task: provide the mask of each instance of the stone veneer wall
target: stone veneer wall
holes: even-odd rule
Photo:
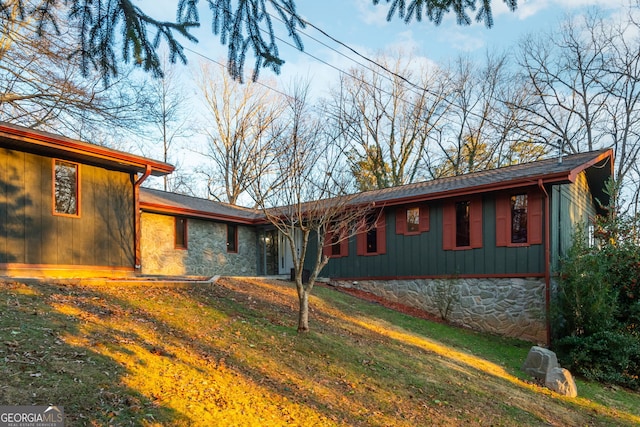
[[[170,216],[143,212],[141,220],[141,241],[142,273],[156,275],[174,275],[207,276],[223,275],[236,276],[253,276],[257,275],[256,240],[256,235],[253,228],[238,225],[238,253],[228,253],[226,247],[226,224],[189,218],[187,222],[188,239],[187,243],[188,249],[176,249],[174,242],[174,217]]]
[[[454,279],[437,279],[349,281],[331,281],[334,285],[362,290],[379,296],[391,301],[422,309],[440,317],[447,299],[451,300],[450,311],[446,319],[452,323],[478,330],[521,339],[537,343],[546,343],[545,300],[545,279],[535,278],[507,278],[467,279],[458,278]]]

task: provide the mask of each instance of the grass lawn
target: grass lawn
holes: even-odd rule
[[[415,318],[325,287],[315,287],[311,301],[310,334],[296,334],[297,297],[292,283],[254,279],[222,278],[217,284],[169,286],[151,283],[123,284],[89,281],[78,284],[0,283],[0,405],[63,405],[69,426],[90,425],[151,425],[255,426],[288,425],[420,426],[447,425],[535,426],[640,425],[640,394],[578,381],[579,398],[564,398],[529,381],[520,370],[531,344],[467,331]]]

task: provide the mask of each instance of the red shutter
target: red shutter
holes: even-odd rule
[[[333,236],[333,232],[328,230],[325,233],[325,237],[323,246],[322,251],[324,256],[329,257],[333,256],[332,255],[332,244],[331,244]]]
[[[400,235],[404,235],[406,231],[406,220],[407,212],[406,208],[402,207],[398,207],[396,211],[396,234]]]
[[[470,203],[470,244],[472,248],[482,248],[482,211],[483,207],[482,202],[482,198],[478,198],[476,199],[472,199]]]
[[[443,228],[442,230],[443,250],[451,250],[455,249],[455,243],[456,239],[455,232],[455,222],[456,218],[455,211],[455,204],[452,202],[447,202],[443,207]]]
[[[428,232],[430,227],[430,215],[429,206],[427,205],[424,205],[420,206],[420,213],[419,228],[420,232]]]
[[[357,255],[361,256],[366,255],[366,232],[360,231],[356,236],[356,243]]]
[[[496,198],[496,246],[500,247],[503,246],[508,246],[510,239],[510,226],[511,208],[510,197],[507,195],[498,195]]]
[[[528,196],[529,200],[528,201],[528,244],[542,244],[543,240],[543,224],[542,226],[543,218],[543,202],[542,195],[538,193],[530,193]]]
[[[386,254],[386,222],[385,213],[383,210],[380,215],[376,223],[377,245],[377,254]]]
[[[349,251],[349,240],[348,238],[344,238],[340,243],[341,247],[340,254],[341,257],[345,257],[349,255],[348,253]]]

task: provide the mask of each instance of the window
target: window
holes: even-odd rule
[[[384,212],[368,215],[363,224],[365,230],[361,232],[356,236],[357,252],[358,255],[380,255],[386,253],[386,225]]]
[[[510,203],[511,207],[511,243],[525,243],[528,241],[527,236],[527,194],[518,194],[511,197]]]
[[[54,187],[54,214],[58,215],[73,216],[78,217],[80,213],[79,204],[79,165],[75,163],[54,159],[53,177]]]
[[[328,257],[333,258],[344,257],[348,256],[348,251],[349,241],[348,236],[346,230],[336,230],[333,226],[329,228],[325,237],[325,243],[323,249],[323,254]]]
[[[444,204],[443,209],[443,250],[466,250],[470,249],[481,248],[483,243],[483,236],[482,231],[483,227],[482,218],[483,203],[480,197],[452,201]]]
[[[334,256],[340,256],[341,254],[340,235],[337,233],[333,233],[332,232],[330,242],[331,240],[331,255]]]
[[[456,247],[463,247],[470,246],[470,201],[461,201],[455,203],[456,227]]]
[[[496,246],[523,246],[542,243],[542,231],[543,201],[541,193],[534,191],[529,191],[516,194],[500,194],[496,196]]]
[[[414,235],[429,231],[429,205],[424,205],[405,207],[398,207],[396,211],[396,234],[405,235]]]
[[[236,253],[238,248],[237,241],[237,226],[233,224],[227,224],[227,252]]]
[[[187,249],[188,240],[187,239],[187,218],[181,217],[175,217],[175,249]]]
[[[420,208],[410,208],[406,210],[407,232],[412,233],[419,232],[420,218]]]

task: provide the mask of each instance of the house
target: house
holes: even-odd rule
[[[11,276],[121,276],[135,273],[140,264],[140,218],[138,205],[140,186],[149,175],[161,176],[173,172],[173,166],[142,157],[71,139],[0,122],[0,275]]]
[[[289,275],[294,263],[286,240],[266,220],[259,210],[251,209],[214,201],[152,189],[141,188],[142,230],[142,273],[148,275],[210,276],[220,275],[243,276],[262,276]]]
[[[548,313],[553,273],[571,243],[572,234],[577,224],[589,222],[609,201],[604,186],[613,173],[613,154],[610,149],[523,164],[358,194],[353,203],[374,204],[380,208],[374,228],[346,242],[327,243],[322,251],[332,259],[321,273],[338,286],[355,287],[398,302],[421,308],[465,326],[542,343],[548,340]]]
[[[321,274],[335,286],[354,287],[446,317],[450,321],[473,328],[542,343],[549,341],[548,313],[558,262],[570,245],[575,226],[589,222],[609,202],[605,184],[613,174],[613,151],[602,150],[362,193],[350,199],[352,206],[376,206],[368,231],[344,241],[328,237],[322,253],[331,259]],[[293,265],[291,251],[284,239],[259,211],[141,187],[147,176],[172,173],[172,165],[55,135],[0,123],[0,276],[167,275],[172,276],[259,275],[288,275]],[[315,248],[309,247],[306,260],[315,259]]]

